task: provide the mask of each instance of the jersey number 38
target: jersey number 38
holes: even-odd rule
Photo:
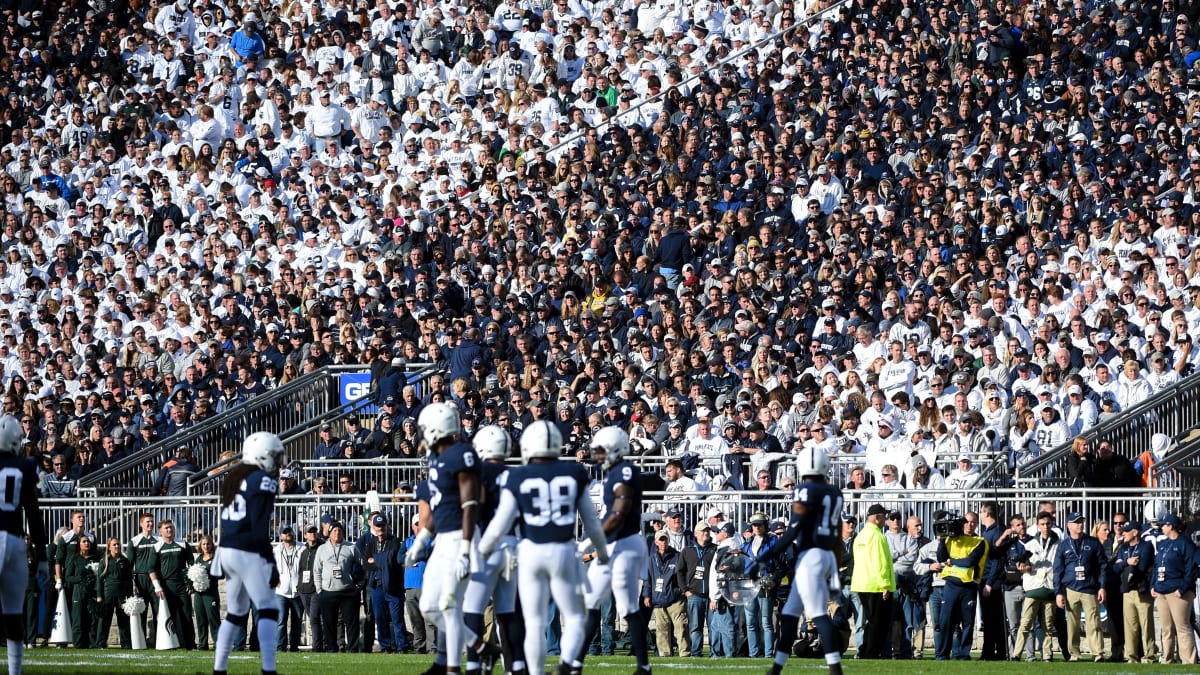
[[[533,527],[541,527],[552,523],[559,526],[569,526],[575,523],[575,505],[577,498],[577,481],[567,476],[559,476],[548,481],[540,478],[527,478],[520,483],[519,492],[527,498],[532,509],[524,514],[523,520],[526,525]]]

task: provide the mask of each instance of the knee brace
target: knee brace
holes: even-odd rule
[[[279,618],[279,610],[275,608],[269,608],[267,609],[260,609],[258,613],[259,621],[269,620],[278,622]]]
[[[22,614],[7,614],[3,616],[3,624],[6,639],[11,641],[24,642],[24,619]]]
[[[246,628],[248,624],[248,619],[249,615],[236,615],[226,613],[225,620],[234,625],[240,628]]]

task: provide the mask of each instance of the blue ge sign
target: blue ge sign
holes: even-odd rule
[[[359,399],[371,394],[371,376],[369,372],[361,373],[344,373],[339,376],[340,402],[343,405],[351,404]],[[375,406],[370,406],[370,410],[364,409],[363,412],[369,412],[374,410]]]

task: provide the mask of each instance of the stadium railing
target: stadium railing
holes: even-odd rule
[[[1103,439],[1111,442],[1116,453],[1133,459],[1150,447],[1151,436],[1156,433],[1163,433],[1175,438],[1200,425],[1200,377],[1189,377],[1174,386],[1164,390],[1114,417],[1095,426],[1083,434],[1092,444]],[[1051,487],[1067,485],[1068,480],[1066,473],[1066,459],[1071,447],[1071,440],[1049,451],[1018,469],[1015,478],[1016,485]]]
[[[1021,513],[1030,522],[1036,514],[1040,500],[1052,501],[1061,521],[1070,510],[1082,513],[1089,529],[1094,522],[1120,511],[1139,519],[1147,502],[1161,499],[1172,512],[1190,515],[1178,489],[1169,488],[1128,491],[1105,489],[1059,489],[1048,491],[973,488],[964,490],[919,491],[915,492],[875,490],[845,491],[845,513],[862,516],[871,504],[879,503],[905,514],[921,516],[927,527],[935,510],[946,509],[961,512],[976,509],[983,500],[998,501],[1005,517]],[[104,497],[88,500],[46,499],[41,501],[43,518],[52,536],[57,529],[67,525],[72,510],[84,511],[88,530],[98,537],[116,537],[124,543],[137,532],[138,515],[146,511],[157,519],[172,518],[191,542],[202,532],[213,533],[219,523],[219,496],[203,495],[185,499],[164,497]],[[411,492],[395,494],[373,494],[333,495],[318,498],[312,495],[279,496],[276,507],[273,534],[286,525],[294,528],[319,527],[324,514],[346,524],[352,537],[364,532],[363,515],[376,509],[388,516],[396,532],[408,535],[416,506]],[[771,518],[788,519],[790,511],[789,494],[782,491],[728,491],[683,493],[648,492],[644,496],[644,510],[681,510],[688,530],[715,508],[725,514],[728,521],[744,527],[753,513],[761,511]],[[598,494],[594,494],[593,501],[599,504]]]
[[[190,447],[198,466],[213,464],[222,453],[231,450],[237,453],[245,436],[254,431],[284,431],[344,406],[342,387],[344,376],[354,376],[355,383],[367,377],[361,391],[370,391],[369,373],[362,365],[323,367],[172,436],[159,440],[138,453],[122,459],[81,479],[78,484],[79,494],[92,497],[105,496],[150,496],[155,474],[174,454],[177,448]]]
[[[346,421],[352,417],[358,418],[364,429],[373,429],[377,410],[377,392],[362,387],[362,395],[349,401],[344,387],[339,386],[341,404],[320,413],[300,418],[291,426],[283,429],[269,429],[279,435],[288,451],[290,463],[289,467],[299,471],[306,476],[312,473],[305,470],[305,465],[327,464],[310,460],[318,441],[319,428],[326,423],[333,427],[333,438],[339,438],[346,433]],[[220,481],[226,472],[240,459],[240,443],[233,454],[223,458],[219,455],[189,482],[189,494],[214,494],[219,492]],[[435,365],[426,363],[407,365],[406,383],[415,387],[418,398],[426,396],[429,379],[439,371]],[[391,465],[392,460],[338,460],[338,463],[351,461],[363,467],[378,467],[383,470],[402,467]]]

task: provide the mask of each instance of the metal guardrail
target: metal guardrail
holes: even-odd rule
[[[1112,442],[1115,453],[1134,458],[1150,447],[1151,436],[1155,433],[1164,433],[1174,438],[1200,425],[1200,377],[1190,377],[1157,394],[1115,417],[1093,427],[1082,435],[1092,443],[1102,440]],[[1069,441],[1019,468],[1015,479],[1018,485],[1062,486],[1066,484],[1066,459],[1072,443]]]
[[[861,517],[872,503],[881,503],[908,514],[920,515],[927,524],[934,510],[945,508],[962,512],[977,509],[983,500],[997,501],[1005,518],[1020,513],[1031,522],[1042,499],[1051,500],[1061,521],[1070,510],[1083,513],[1089,530],[1093,522],[1110,519],[1116,511],[1139,515],[1149,500],[1162,499],[1173,513],[1181,509],[1181,492],[1172,488],[1132,492],[1106,489],[1062,489],[1046,493],[1015,489],[971,489],[963,490],[892,492],[879,490],[845,491],[847,512]],[[101,498],[93,500],[41,500],[42,514],[50,535],[68,524],[71,510],[83,510],[87,529],[102,540],[112,536],[127,542],[138,530],[138,514],[148,511],[158,520],[168,518],[175,520],[181,533],[194,543],[201,532],[219,534],[219,497],[211,495],[188,498]],[[651,492],[644,496],[644,510],[681,510],[688,530],[715,508],[742,528],[753,513],[761,511],[771,518],[787,519],[790,512],[789,494],[781,491],[673,493]],[[307,495],[279,496],[274,514],[273,533],[286,525],[294,528],[319,527],[322,516],[327,514],[346,525],[352,538],[364,530],[363,518],[375,496],[355,494],[322,496]],[[399,532],[408,533],[416,508],[411,493],[378,496],[377,506]]]
[[[1200,429],[1193,429],[1181,439],[1176,439],[1178,444],[1164,460],[1153,467],[1152,473],[1157,485],[1163,487],[1180,487],[1179,469],[1200,466]]]
[[[262,430],[281,432],[341,407],[338,384],[341,374],[365,372],[363,365],[349,366],[326,366],[175,435],[158,441],[137,454],[123,459],[79,480],[80,493],[96,496],[109,495],[150,496],[156,471],[173,456],[178,447],[187,447],[192,449],[197,465],[214,464],[223,452],[239,452],[242,440],[251,432]]]
[[[364,428],[373,429],[375,422],[371,415],[376,404],[376,392],[372,391],[349,404],[339,405],[318,415],[303,418],[291,427],[276,431],[287,449],[291,462],[289,466],[298,467],[303,471],[305,462],[310,461],[318,441],[319,428],[325,423],[334,426],[334,438],[344,436],[346,420],[351,417],[358,417]],[[189,494],[212,494],[218,492],[221,478],[240,458],[240,453],[216,460],[189,481]],[[440,370],[433,364],[410,364],[405,383],[415,387],[418,398],[423,398],[427,393],[429,379]],[[377,460],[339,460],[361,462],[365,466],[389,466],[390,460]],[[359,482],[360,486],[368,487],[369,484]]]

